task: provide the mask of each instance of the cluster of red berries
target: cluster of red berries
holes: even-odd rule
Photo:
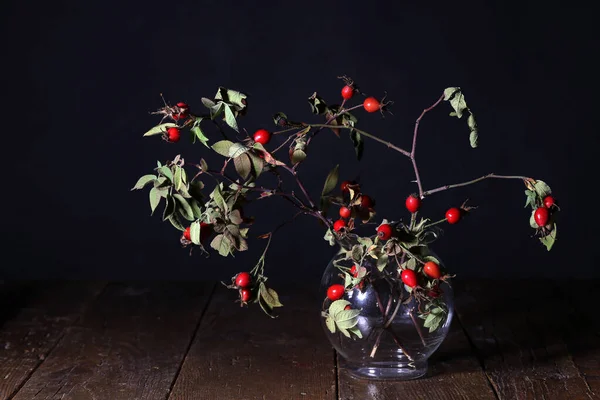
[[[534,219],[536,223],[539,227],[543,227],[547,225],[550,218],[551,213],[552,209],[557,207],[555,200],[552,196],[548,195],[543,200],[543,206],[537,208],[534,213]]]
[[[182,102],[178,102],[174,108],[174,111],[169,115],[173,120],[177,121],[188,118],[189,114],[189,107],[186,103]],[[164,138],[169,142],[174,143],[180,140],[181,133],[179,127],[171,127],[167,129],[166,134]]]
[[[421,205],[421,200],[416,194],[412,194],[408,196],[405,202],[405,205],[408,211],[412,213],[416,213],[419,209]],[[449,224],[455,224],[459,222],[461,218],[462,214],[461,208],[453,207],[446,211],[445,218]]]
[[[247,272],[239,272],[235,277],[235,285],[239,291],[240,299],[242,303],[246,303],[252,299],[252,292],[250,288],[252,281],[251,275]]]
[[[368,112],[371,113],[375,112],[381,109],[381,105],[379,101],[374,97],[368,97],[364,100],[363,105],[364,109]],[[341,91],[341,95],[343,99],[348,100],[352,98],[355,92],[355,88],[351,85],[345,85]]]
[[[339,210],[339,215],[341,219],[336,220],[333,225],[334,231],[339,232],[343,227],[344,229],[347,225],[345,220],[351,217],[353,210],[355,206],[349,205],[351,206],[342,206]],[[368,195],[361,194],[360,199],[360,203],[359,207],[363,210],[369,210],[373,208],[375,204],[374,200]],[[340,186],[341,193],[346,195],[350,191],[349,187],[354,186],[359,187],[356,183],[352,181],[343,181]]]

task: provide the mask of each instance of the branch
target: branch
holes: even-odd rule
[[[517,179],[525,181],[531,179],[524,176],[512,176],[498,175],[491,173],[481,177],[465,182],[456,184],[446,185],[433,189],[423,192],[423,196],[431,195],[431,194],[443,191],[454,188],[466,186],[475,183],[482,181],[486,179]]]

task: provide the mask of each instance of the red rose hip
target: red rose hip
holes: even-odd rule
[[[184,238],[189,241],[191,241],[191,229],[192,228],[188,227],[184,230],[183,234]]]
[[[456,224],[460,220],[461,216],[461,210],[458,208],[454,207],[449,209],[448,209],[445,215],[445,217],[448,223],[452,224]]]
[[[354,88],[348,85],[347,85],[343,87],[341,91],[341,95],[343,99],[348,100],[352,98],[354,94]]]
[[[540,207],[535,211],[534,215],[534,219],[537,225],[541,227],[545,226],[548,222],[549,218],[549,212],[548,208],[544,207]]]
[[[340,220],[335,221],[334,225],[333,226],[334,231],[339,232],[342,228],[346,227],[346,223],[345,221],[340,219]]]
[[[334,284],[329,287],[327,291],[327,297],[332,301],[338,300],[342,298],[345,292],[345,289],[343,285],[339,284]]]
[[[426,275],[433,279],[438,279],[442,276],[441,275],[440,269],[438,264],[432,261],[429,261],[424,264],[423,271]]]
[[[401,276],[403,283],[412,288],[413,288],[418,285],[417,284],[417,278],[416,273],[412,270],[407,269],[402,271]]]
[[[247,289],[241,289],[240,292],[240,297],[241,301],[245,303],[251,300],[252,296],[252,294],[251,290]]]
[[[271,139],[271,133],[265,129],[259,129],[254,133],[253,137],[254,141],[263,145],[266,145]]]
[[[380,108],[380,104],[378,100],[376,98],[372,97],[368,97],[364,100],[363,105],[364,109],[368,112],[371,113],[378,111]]]
[[[373,207],[374,206],[374,202],[372,198],[370,196],[366,195],[362,195],[361,198],[361,207],[367,209],[369,209]]]
[[[551,196],[546,196],[543,200],[543,202],[546,208],[550,209],[555,203],[555,201],[553,197]]]
[[[350,270],[350,275],[354,276],[352,277],[357,277],[358,275],[358,269],[356,265],[353,265]]]
[[[250,286],[251,281],[251,277],[249,273],[247,272],[241,272],[236,276],[235,281],[236,286],[240,288],[246,288]]]
[[[341,207],[339,211],[339,214],[341,218],[349,218],[351,215],[351,210],[347,207]]]
[[[414,213],[416,213],[420,207],[421,203],[421,202],[420,198],[413,194],[409,195],[411,196],[408,196],[405,202],[405,205],[409,212]]]
[[[392,236],[392,227],[388,224],[381,224],[377,229],[377,235],[379,239],[383,240],[387,240],[391,238]]]
[[[175,127],[170,127],[169,129],[168,127],[167,133],[168,141],[171,142],[178,142],[180,139],[180,132],[179,128]]]

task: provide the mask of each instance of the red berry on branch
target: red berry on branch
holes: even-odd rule
[[[362,195],[361,198],[361,207],[367,209],[369,209],[373,207],[374,206],[374,202],[372,198],[370,196],[366,195]]]
[[[251,275],[247,272],[242,272],[238,274],[237,273],[235,280],[235,285],[240,288],[246,288],[250,286],[251,282]]]
[[[423,271],[426,275],[433,279],[439,279],[441,276],[441,272],[438,264],[432,261],[429,261],[424,264]]]
[[[344,193],[348,193],[349,191],[349,185],[353,185],[355,183],[352,181],[343,181],[340,185],[340,190]]]
[[[345,292],[345,289],[343,285],[339,284],[334,284],[329,287],[327,291],[327,297],[331,300],[333,301],[338,300],[342,298]]]
[[[351,306],[350,305],[346,305],[344,308],[344,310],[350,310],[351,308]]]
[[[452,224],[456,224],[460,220],[461,216],[461,210],[458,208],[454,207],[449,209],[448,209],[445,215],[445,217],[448,223]]]
[[[179,141],[180,137],[180,132],[179,128],[175,127],[169,127],[167,131],[168,141],[171,142],[175,142]]]
[[[356,265],[353,265],[350,270],[350,274],[354,277],[357,277],[358,275],[358,269]]]
[[[412,288],[413,288],[418,285],[417,284],[417,278],[416,274],[413,270],[407,269],[402,271],[401,275],[401,279],[403,283]]]
[[[381,224],[377,229],[377,235],[379,239],[383,240],[387,240],[391,238],[392,236],[392,227],[388,224]]]
[[[271,139],[272,134],[268,131],[265,129],[259,129],[254,133],[253,137],[254,141],[263,145],[266,145]]]
[[[245,303],[251,300],[252,298],[252,294],[251,290],[247,289],[241,289],[240,292],[240,297],[241,301]]]
[[[345,218],[349,218],[351,215],[351,210],[347,207],[341,207],[339,211],[339,213],[340,217]]]
[[[546,196],[543,200],[543,202],[546,208],[550,209],[555,203],[555,201],[553,197],[549,195],[550,196]]]
[[[548,208],[544,207],[540,207],[535,211],[534,215],[534,219],[537,225],[541,227],[545,226],[548,222],[549,218],[549,212]]]
[[[377,111],[381,108],[380,103],[376,98],[372,97],[368,97],[364,100],[363,105],[364,108],[367,112],[372,113]]]
[[[341,95],[343,99],[348,100],[352,98],[354,94],[354,88],[351,86],[347,85],[343,87],[341,91]]]
[[[187,227],[184,231],[183,235],[186,240],[191,241],[191,228],[189,227]]]
[[[342,228],[346,227],[346,223],[345,221],[340,219],[340,220],[335,221],[333,227],[334,231],[339,232]]]
[[[409,212],[414,213],[416,213],[420,207],[421,203],[421,201],[419,197],[413,194],[410,194],[412,195],[408,196],[405,202],[405,205]]]

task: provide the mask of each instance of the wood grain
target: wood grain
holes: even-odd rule
[[[4,284],[0,314],[3,322],[0,331],[0,400],[10,399],[32,373],[45,359],[64,334],[67,328],[79,318],[91,300],[101,291],[106,284],[102,282],[12,282]]]
[[[318,298],[311,292],[289,288],[279,290],[284,307],[279,309],[279,318],[271,319],[262,313],[257,304],[245,309],[234,303],[237,295],[235,291],[219,287],[202,322],[196,338],[186,358],[181,372],[169,400],[284,400],[332,400],[336,398],[334,352],[326,338],[320,324]]]
[[[48,358],[18,393],[14,400],[50,399],[79,400],[94,399],[103,400],[166,399],[214,285],[215,284],[183,283],[140,284],[111,284],[84,315],[80,326],[75,327],[67,334]]]
[[[500,399],[591,399],[596,397],[572,360],[563,337],[568,321],[568,310],[565,298],[551,281],[483,281],[481,282],[469,282],[456,290],[462,294],[457,297],[457,308],[460,319],[484,364],[484,369]]]
[[[387,382],[359,380],[352,377],[344,367],[341,359],[339,371],[339,398],[345,400],[361,400],[365,399],[384,400],[409,399],[430,399],[434,400],[449,399],[497,399],[478,362],[458,321],[454,318],[448,336],[434,355],[430,358],[428,374],[423,378],[411,381]]]

